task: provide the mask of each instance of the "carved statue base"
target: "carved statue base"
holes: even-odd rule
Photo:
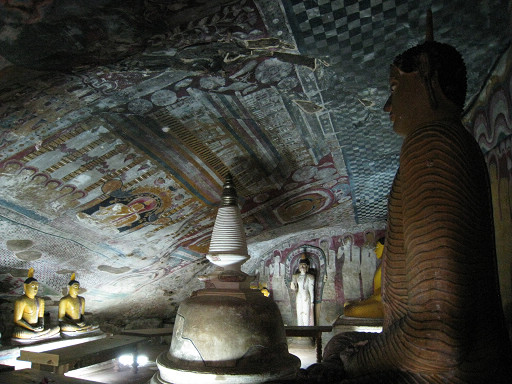
[[[92,326],[87,326],[81,329],[71,330],[73,329],[63,329],[61,326],[61,330],[60,333],[63,338],[73,338],[100,334],[103,332],[99,329],[99,325],[90,325]]]
[[[56,326],[51,328],[46,329],[40,332],[30,332],[20,327],[15,327],[11,339],[11,344],[29,344],[41,341],[45,341],[51,339],[60,337],[59,333],[60,327]]]

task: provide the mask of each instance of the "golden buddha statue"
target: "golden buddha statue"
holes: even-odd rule
[[[63,335],[72,337],[81,335],[98,330],[98,325],[89,325],[86,323],[84,315],[85,311],[85,298],[81,296],[78,296],[80,286],[79,282],[75,280],[76,275],[73,273],[68,284],[68,294],[60,299],[59,304],[58,316],[61,332]]]
[[[15,325],[12,336],[13,340],[19,342],[29,342],[47,339],[59,333],[59,327],[45,328],[44,319],[45,302],[44,299],[36,297],[39,287],[39,283],[34,277],[34,268],[29,268],[28,275],[24,283],[24,294],[15,301],[14,306],[14,323]]]
[[[373,294],[366,299],[356,302],[350,302],[345,305],[343,315],[348,317],[365,318],[370,318],[379,319],[383,318],[383,311],[381,291],[381,278],[382,274],[381,267],[380,264],[374,275],[373,282]],[[382,238],[377,241],[375,248],[375,252],[378,259],[381,259],[384,248],[384,238]]]

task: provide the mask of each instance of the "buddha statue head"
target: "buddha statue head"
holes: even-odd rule
[[[310,265],[310,262],[305,252],[301,255],[301,256],[298,267],[300,273],[303,274],[307,273],[309,269]]]
[[[37,294],[38,292],[39,286],[39,282],[33,277],[34,273],[34,268],[30,268],[28,272],[27,278],[24,282],[24,292],[26,296],[33,299]]]
[[[427,41],[415,46],[396,56],[390,68],[390,82],[391,94],[384,107],[384,111],[388,112],[393,123],[393,131],[402,136],[406,136],[416,127],[432,121],[451,119],[460,119],[464,104],[467,90],[465,65],[461,55],[455,48],[447,44],[434,41],[432,32],[427,31]]]
[[[466,69],[463,59],[459,52],[453,47],[447,44],[434,41],[426,41],[423,43],[415,46],[398,55],[393,61],[393,65],[404,73],[418,72],[425,86],[429,92],[430,103],[433,108],[438,107],[438,101],[434,92],[433,84],[437,81],[441,90],[448,100],[452,101],[462,111],[464,104],[467,90]]]
[[[78,295],[80,287],[80,283],[76,280],[75,281],[76,276],[74,272],[71,276],[71,278],[68,284],[68,290],[69,296],[73,297],[71,298],[76,298]]]

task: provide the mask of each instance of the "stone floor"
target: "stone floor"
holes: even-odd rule
[[[156,357],[162,352],[167,351],[170,346],[166,344],[148,343],[141,347],[141,354],[145,354],[149,358],[149,362],[145,367],[140,367],[138,373],[133,373],[130,367],[126,366],[122,366],[116,367],[115,361],[110,361],[92,366],[68,372],[67,376],[77,377],[101,383],[116,384],[146,384],[157,370],[155,362]],[[289,341],[289,352],[300,358],[301,362],[301,368],[305,368],[316,362],[316,350],[312,343],[297,342]]]

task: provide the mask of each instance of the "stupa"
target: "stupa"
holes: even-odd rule
[[[150,384],[228,383],[263,383],[278,380],[294,379],[300,367],[300,359],[289,353],[282,318],[278,308],[273,300],[264,296],[259,290],[249,289],[252,277],[241,271],[241,265],[249,259],[248,250],[236,193],[232,177],[228,175],[224,183],[221,206],[218,210],[207,257],[218,268],[211,274],[200,279],[205,282],[206,288],[196,291],[179,306],[174,326],[172,341],[169,350],[159,355],[156,362],[159,370],[152,378]]]

